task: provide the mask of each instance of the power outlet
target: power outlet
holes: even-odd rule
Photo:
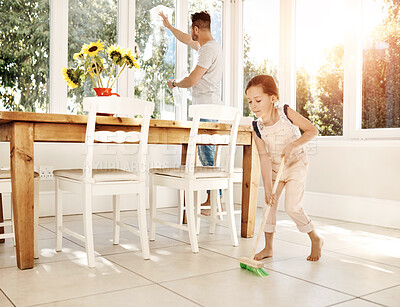
[[[40,180],[52,180],[53,178],[53,167],[51,166],[40,166],[39,170]]]

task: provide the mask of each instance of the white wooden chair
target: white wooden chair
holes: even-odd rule
[[[54,172],[56,197],[56,215],[57,219],[56,234],[56,251],[62,251],[62,233],[66,233],[85,242],[89,268],[95,266],[92,221],[92,199],[94,195],[113,195],[114,244],[119,244],[120,227],[123,227],[140,237],[143,258],[149,260],[150,256],[146,220],[146,207],[145,198],[146,187],[145,183],[146,177],[146,162],[148,151],[148,137],[150,118],[154,109],[154,103],[132,98],[103,97],[84,98],[84,110],[89,112],[86,133],[85,145],[87,150],[85,164],[83,169],[58,170]],[[93,169],[93,161],[94,141],[101,142],[112,142],[124,147],[123,142],[136,143],[140,145],[134,162],[137,163],[137,173],[116,169]],[[62,211],[62,190],[82,194],[84,208],[83,213],[84,235],[79,234],[63,226]],[[134,131],[127,132],[119,131],[95,131],[97,112],[123,114],[132,118],[138,115],[143,116],[140,132]],[[139,231],[133,227],[120,221],[120,194],[138,194],[138,211]]]
[[[39,174],[35,172],[34,175],[34,257],[35,259],[39,258],[38,243],[38,230],[39,208]],[[0,194],[7,193],[12,193],[11,180],[11,174],[9,170],[0,170]],[[11,227],[11,232],[5,232],[0,235],[0,239],[4,239],[11,238],[14,240],[14,247],[15,245],[14,222],[13,218],[12,205],[11,206],[11,211],[10,215],[11,219],[0,222],[0,227],[4,227],[4,232],[7,226]],[[4,209],[0,207],[0,211]]]
[[[198,253],[198,246],[196,233],[200,229],[200,223],[197,223],[197,231],[195,213],[200,210],[197,195],[200,190],[210,190],[212,194],[211,200],[215,199],[219,192],[219,189],[227,190],[226,194],[227,198],[227,223],[218,219],[216,213],[216,203],[212,201],[211,217],[200,216],[211,221],[210,232],[214,231],[216,223],[228,225],[230,229],[232,244],[237,247],[238,243],[234,216],[233,201],[233,169],[237,135],[240,117],[240,111],[236,108],[226,106],[206,104],[204,105],[192,105],[189,109],[189,116],[193,117],[192,127],[190,133],[187,152],[186,165],[176,168],[166,168],[150,169],[150,240],[155,240],[156,223],[160,223],[180,229],[184,230],[189,232],[191,246],[194,253]],[[156,186],[161,186],[184,190],[188,224],[183,226],[179,222],[175,223],[162,220],[156,217]],[[196,147],[197,144],[203,144],[224,145],[228,146],[228,154],[222,167],[204,167],[195,165]],[[211,119],[218,119],[226,121],[230,121],[232,125],[230,135],[207,134],[202,129],[199,135],[199,126],[200,118]]]
[[[179,194],[179,209],[178,220],[181,225],[185,217],[184,216],[185,207],[184,202],[184,191],[181,190]],[[243,169],[240,167],[234,167],[233,174],[233,183],[241,183],[243,175]],[[221,161],[222,150],[223,146],[216,146],[215,156],[214,161],[214,166],[221,166]],[[216,197],[217,207],[217,214],[220,219],[223,220],[223,216],[227,214],[223,211],[220,197]],[[253,119],[252,117],[241,117],[239,125],[244,125],[251,126]],[[235,210],[233,214],[241,214],[241,210]],[[202,206],[201,209],[210,209],[210,206]]]

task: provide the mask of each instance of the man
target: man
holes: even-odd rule
[[[177,87],[186,88],[192,88],[192,94],[193,104],[211,104],[209,103],[221,104],[220,89],[220,83],[222,79],[223,69],[223,55],[221,46],[213,39],[210,28],[211,20],[210,15],[204,11],[191,14],[191,35],[183,32],[173,27],[169,22],[167,17],[161,12],[159,14],[163,21],[164,26],[169,29],[178,40],[183,43],[198,51],[198,57],[196,65],[192,72],[186,77],[179,81],[170,78],[167,83],[169,88]],[[214,165],[215,146],[211,145],[205,145],[203,146],[198,146],[198,152],[199,158],[203,166],[210,166]],[[210,203],[210,194],[207,190],[208,196],[206,202],[201,205],[208,206]],[[209,210],[203,210],[202,214],[209,215]]]

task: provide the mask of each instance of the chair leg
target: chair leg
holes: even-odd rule
[[[56,178],[55,181],[55,192],[56,212],[56,251],[58,252],[62,251],[62,235],[63,219],[62,198],[62,190],[58,187],[60,186],[60,182],[58,178]]]
[[[143,188],[139,194],[138,192],[138,219],[140,235],[140,238],[142,250],[142,254],[144,259],[150,259],[149,243],[147,231],[146,214],[145,190],[145,186],[143,183]]]
[[[2,193],[0,193],[0,223],[3,223],[4,221],[3,214],[2,197]],[[5,233],[4,231],[5,231],[3,226],[0,226],[0,235],[1,235]],[[1,240],[0,238],[0,243],[4,243],[5,241],[5,240],[3,237]]]
[[[83,199],[84,205],[83,218],[84,226],[85,246],[87,254],[88,262],[88,267],[95,267],[94,250],[93,234],[92,217],[92,186],[89,184],[84,184],[83,191]]]
[[[11,198],[11,214],[10,212],[11,218],[11,230],[12,234],[13,246],[16,247],[15,233],[15,229],[14,224],[15,226],[14,220],[14,216],[13,207],[12,196]]]
[[[39,217],[39,179],[35,179],[34,182],[34,258],[37,259],[39,258],[38,241],[38,237]]]
[[[185,207],[184,209],[185,204],[184,203],[184,199],[185,195],[184,190],[179,190],[179,209],[178,220],[178,224],[181,225],[183,224],[184,213]]]
[[[157,188],[153,183],[152,176],[150,176],[149,183],[149,187],[150,191],[149,195],[150,211],[150,241],[154,241],[155,240],[156,228],[156,224],[153,220],[156,216],[156,196]]]
[[[222,206],[221,199],[220,195],[217,192],[216,195],[217,193],[216,197],[217,207],[217,212],[220,214],[218,215],[220,220],[223,221],[224,219],[222,214],[223,212]]]
[[[227,210],[228,224],[229,224],[231,239],[233,247],[234,246],[238,246],[238,240],[237,235],[235,218],[234,213],[233,192],[233,182],[230,182],[229,187],[226,194],[227,194],[227,207],[226,205]]]
[[[186,193],[186,207],[187,219],[188,225],[187,223],[188,228],[190,241],[193,254],[194,253],[199,253],[197,238],[195,226],[194,205],[194,195],[193,190],[187,190]]]
[[[120,244],[119,243],[120,235],[120,227],[118,224],[119,221],[120,223],[120,195],[113,195],[113,215],[114,233],[113,244],[116,245]]]
[[[210,224],[209,233],[212,234],[215,232],[216,225],[217,211],[217,204],[218,190],[211,190],[210,193],[210,201],[211,215],[212,219],[210,222]]]
[[[199,234],[200,232],[201,220],[200,216],[201,212],[201,208],[199,200],[199,191],[194,191],[194,201],[195,207],[194,205],[195,211],[196,229],[196,234]]]

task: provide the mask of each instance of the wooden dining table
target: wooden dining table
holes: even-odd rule
[[[18,268],[23,269],[33,268],[34,264],[34,142],[75,143],[85,143],[87,116],[83,115],[52,114],[44,113],[14,112],[0,111],[0,142],[10,142],[10,162],[12,189],[12,196],[15,230],[16,255]],[[242,191],[241,236],[247,238],[253,237],[260,175],[259,168],[259,161],[250,126],[240,126],[236,145],[243,146],[243,170]],[[191,125],[191,121],[180,121],[152,119],[150,123],[149,138],[149,144],[169,144],[182,146],[182,163],[185,163],[185,156]],[[117,117],[98,116],[96,122],[96,130],[124,131],[140,130],[140,119]],[[203,130],[217,134],[230,134],[230,125],[219,123],[211,123],[205,122],[200,124],[199,131]]]

